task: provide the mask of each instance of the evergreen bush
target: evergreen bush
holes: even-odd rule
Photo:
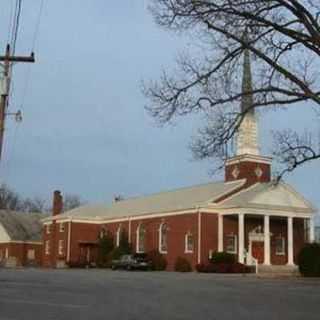
[[[175,265],[174,267],[175,271],[182,272],[191,272],[192,270],[192,268],[190,262],[185,258],[181,257],[177,257],[176,262],[175,260]]]
[[[109,232],[108,232],[98,239],[98,249],[97,266],[100,267],[108,267],[110,264],[112,257],[112,251],[114,248],[113,235]]]
[[[111,255],[113,260],[118,260],[123,255],[132,253],[132,249],[130,243],[129,243],[127,234],[125,230],[123,230],[122,232],[121,230],[120,236],[119,247],[115,247],[112,251]]]
[[[147,258],[151,263],[151,269],[155,271],[161,271],[165,270],[167,266],[167,262],[165,258],[162,254],[160,254],[158,250],[153,250],[147,253]]]
[[[310,244],[307,244],[300,252],[298,256],[298,260],[299,270],[302,275],[306,277],[320,277],[320,244],[314,243]]]
[[[233,254],[232,254],[225,252],[214,252],[210,260],[211,260],[212,263],[220,264],[218,263],[232,264],[237,262],[236,260],[236,256]]]

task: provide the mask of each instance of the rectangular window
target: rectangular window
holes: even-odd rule
[[[276,240],[276,255],[285,255],[285,238],[283,237],[278,237]]]
[[[228,235],[226,239],[226,251],[229,253],[236,254],[237,252],[237,236],[235,235]]]
[[[50,234],[51,232],[51,226],[52,225],[48,224],[46,226],[46,234]]]
[[[59,255],[63,255],[64,253],[64,240],[59,240],[58,253]]]
[[[60,232],[64,232],[65,231],[65,227],[64,223],[60,223],[59,226],[59,230]]]
[[[45,254],[48,255],[50,254],[50,241],[48,240],[46,241],[45,242]]]
[[[185,253],[193,253],[194,247],[193,235],[191,234],[186,234],[185,239]]]
[[[35,260],[35,250],[33,249],[29,249],[27,252],[27,259],[30,260]]]

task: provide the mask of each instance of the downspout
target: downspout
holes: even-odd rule
[[[67,249],[68,247],[67,256],[67,263],[71,262],[70,261],[71,253],[71,239],[72,223],[72,218],[71,216],[68,226],[68,245]]]
[[[198,217],[198,254],[197,261],[199,265],[201,262],[201,214],[199,206],[197,209]]]
[[[131,243],[131,219],[132,218],[128,217],[128,241],[130,245]]]

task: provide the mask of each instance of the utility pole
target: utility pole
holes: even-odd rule
[[[34,53],[32,52],[30,56],[17,56],[11,55],[10,49],[10,45],[7,43],[6,51],[4,56],[0,56],[0,61],[4,62],[2,66],[3,68],[3,77],[2,82],[0,76],[0,92],[1,96],[0,105],[0,159],[1,161],[3,146],[4,136],[6,113],[7,109],[10,90],[10,84],[11,80],[10,75],[10,68],[12,64],[16,62],[33,63],[35,62]]]

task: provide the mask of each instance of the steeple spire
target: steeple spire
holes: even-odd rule
[[[241,104],[241,112],[245,114],[241,124],[238,131],[237,142],[236,155],[242,155],[246,154],[253,155],[259,155],[258,136],[258,128],[256,116],[254,108],[252,108],[254,101],[252,92],[253,88],[252,83],[252,78],[250,58],[250,53],[248,49],[245,49],[244,52],[243,69],[242,90],[243,94]],[[247,40],[247,34],[245,34],[244,39]]]

